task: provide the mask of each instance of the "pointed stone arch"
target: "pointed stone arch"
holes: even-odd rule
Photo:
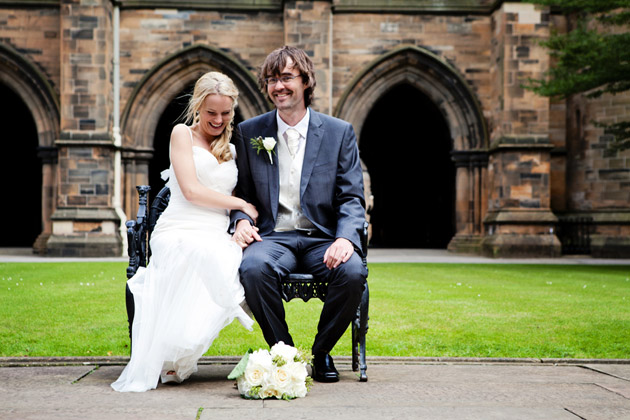
[[[60,116],[58,96],[50,84],[46,76],[31,62],[18,52],[6,45],[0,44],[0,83],[6,85],[18,95],[25,104],[30,112],[36,127],[38,146],[38,156],[42,162],[42,177],[41,208],[42,230],[32,247],[36,253],[46,253],[46,242],[52,231],[51,217],[56,207],[57,174],[57,148],[54,141],[59,138],[60,124]],[[27,194],[34,194],[37,192],[31,191]]]
[[[42,72],[33,64],[16,51],[6,45],[0,44],[0,81],[10,87],[20,96],[31,112],[37,128],[39,147],[54,147],[54,142],[59,136],[59,124],[60,118],[58,97]]]
[[[433,53],[425,49],[417,47],[403,47],[384,54],[366,66],[350,83],[348,88],[338,103],[334,114],[352,123],[356,132],[360,132],[372,104],[393,87],[405,83],[415,87],[426,95],[436,104],[443,114],[451,132],[454,150],[486,149],[488,140],[485,121],[480,105],[466,81],[455,68]]]
[[[153,133],[162,114],[172,98],[208,71],[218,71],[224,73],[232,79],[239,90],[239,109],[244,118],[249,118],[264,112],[268,111],[268,103],[260,91],[255,78],[247,68],[236,60],[217,49],[203,45],[194,45],[177,52],[161,61],[142,78],[129,99],[121,117],[121,130],[123,134],[123,147],[130,147],[151,149],[151,144]]]
[[[352,80],[336,106],[335,115],[353,124],[356,132],[360,133],[373,104],[386,93],[398,85],[405,84],[413,86],[429,98],[439,109],[449,129],[451,140],[451,153],[456,169],[456,197],[455,201],[456,227],[456,234],[449,245],[449,250],[466,251],[479,246],[482,238],[483,228],[483,216],[486,212],[485,195],[485,184],[487,160],[488,134],[481,107],[473,91],[458,70],[439,56],[423,48],[410,46],[400,48],[386,53],[369,64],[358,74]]]
[[[220,50],[204,45],[193,45],[167,57],[151,69],[140,81],[127,102],[121,117],[121,127],[123,146],[123,156],[125,168],[124,193],[124,210],[129,218],[136,214],[136,185],[148,184],[148,163],[153,155],[153,140],[156,128],[163,113],[172,99],[208,71],[220,71],[232,79],[239,91],[238,108],[244,119],[253,117],[269,110],[269,105],[259,88],[254,75],[241,63]]]

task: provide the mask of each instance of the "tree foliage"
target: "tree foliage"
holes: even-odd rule
[[[549,49],[554,64],[547,73],[545,79],[530,79],[526,87],[543,96],[568,98],[572,95],[582,93],[591,98],[600,96],[605,93],[615,94],[630,90],[630,33],[627,28],[630,21],[630,0],[529,0],[533,3],[550,6],[570,16],[574,26],[566,33],[560,34],[554,31],[548,40],[542,44]],[[622,149],[630,148],[630,122],[623,121],[612,124],[595,123],[616,137],[612,147]]]

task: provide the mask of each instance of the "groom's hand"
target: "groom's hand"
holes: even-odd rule
[[[235,242],[243,249],[250,245],[253,241],[262,241],[262,239],[258,233],[258,228],[254,226],[246,219],[242,219],[237,222],[236,228],[234,233],[232,237]]]
[[[351,242],[344,238],[337,238],[330,247],[326,250],[323,261],[329,269],[333,269],[337,267],[342,263],[344,263],[348,261],[354,252],[354,248]]]

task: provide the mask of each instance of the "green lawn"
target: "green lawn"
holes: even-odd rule
[[[466,264],[370,264],[370,328],[367,336],[368,356],[497,357],[606,358],[630,358],[630,266]],[[129,354],[124,297],[125,263],[0,263],[0,356],[100,356]],[[287,318],[297,346],[309,349],[315,333],[321,302],[312,300],[306,304],[298,300],[287,304]],[[242,355],[248,348],[266,347],[259,328],[250,333],[235,322],[222,331],[207,355]],[[338,355],[350,355],[350,336],[349,330],[332,352]]]

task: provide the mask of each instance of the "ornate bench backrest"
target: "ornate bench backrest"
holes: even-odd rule
[[[167,206],[170,198],[170,189],[167,187],[163,187],[152,201],[150,206],[148,206],[148,194],[151,188],[150,186],[142,185],[136,187],[139,195],[139,206],[136,220],[130,220],[126,222],[127,229],[128,245],[129,265],[127,269],[127,278],[131,278],[135,274],[139,267],[146,267],[149,262],[151,256],[151,252],[149,243],[152,232],[160,216]]]
[[[147,223],[147,229],[148,233],[147,238],[147,263],[149,262],[151,255],[150,243],[151,235],[159,218],[168,205],[170,198],[170,189],[167,187],[163,187],[151,202],[151,206],[149,208]]]

